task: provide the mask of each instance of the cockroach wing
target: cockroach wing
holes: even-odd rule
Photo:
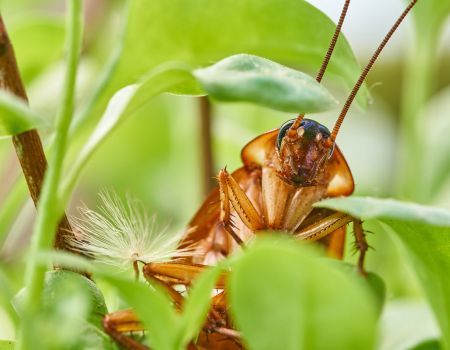
[[[267,161],[271,159],[274,155],[276,147],[276,140],[279,129],[275,129],[265,133],[257,137],[248,143],[243,149],[241,153],[241,157],[243,162],[248,169],[252,169],[256,167],[260,167],[267,165]],[[354,190],[354,180],[350,169],[339,147],[336,145],[332,157],[329,162],[330,166],[336,167],[336,174],[332,179],[327,189],[326,197],[347,196],[351,195]]]
[[[336,174],[332,179],[328,186],[326,195],[327,197],[348,196],[352,194],[354,190],[354,182],[352,174],[347,162],[341,151],[336,144],[331,161],[332,163],[336,164],[337,170]]]
[[[275,151],[276,144],[276,140],[278,133],[279,129],[274,129],[263,134],[257,137],[244,146],[241,153],[241,157],[244,164],[247,168],[252,169],[256,167],[261,167],[266,164],[267,160],[272,158]]]

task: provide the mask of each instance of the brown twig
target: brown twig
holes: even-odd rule
[[[203,180],[203,192],[206,196],[212,189],[215,185],[214,176],[214,164],[212,150],[211,122],[212,120],[211,105],[207,97],[200,97],[199,101],[200,111],[201,137],[202,166]]]
[[[33,129],[14,136],[13,137],[13,143],[25,177],[26,182],[28,186],[30,194],[36,207],[40,195],[47,163],[41,140],[37,130]],[[8,36],[2,17],[0,14],[0,89],[6,90],[28,102],[26,93],[17,65],[13,48]],[[64,236],[72,234],[72,230],[66,215],[65,214],[59,225],[57,235],[54,244],[54,248],[62,250],[70,250],[65,244]]]

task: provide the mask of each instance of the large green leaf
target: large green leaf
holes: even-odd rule
[[[374,300],[368,289],[364,287],[352,276],[326,262],[297,241],[271,238],[261,240],[251,247],[232,264],[233,271],[230,276],[229,287],[230,303],[238,328],[242,331],[243,337],[249,348],[261,350],[266,349],[331,349],[371,349],[374,345],[376,322]]]
[[[43,125],[43,118],[31,111],[24,101],[4,91],[0,91],[0,137],[15,135],[20,133]]]
[[[220,101],[231,102],[239,101],[246,102],[251,102],[282,111],[295,113],[318,112],[323,111],[335,106],[336,102],[326,89],[311,77],[305,74],[260,57],[246,54],[239,54],[224,59],[209,67],[195,70],[194,75],[199,81],[209,96]]]
[[[304,0],[288,0],[284,1],[272,0],[244,0],[240,1],[228,0],[219,1],[201,0],[173,0],[169,1],[133,0],[130,6],[124,51],[113,86],[129,83],[160,63],[173,60],[180,60],[200,67],[208,65],[225,57],[241,53],[255,54],[293,67],[306,66],[317,72],[327,50],[335,25],[327,16]],[[338,42],[329,68],[331,72],[343,77],[349,87],[354,84],[360,71],[348,42],[343,37]],[[364,99],[367,95],[367,90],[363,88],[361,95]]]
[[[443,209],[402,202],[391,199],[384,199],[357,197],[350,197],[327,200],[320,202],[319,206],[348,213],[364,220],[377,219],[389,226],[401,240],[409,253],[417,274],[420,279],[439,323],[443,337],[444,349],[450,349],[450,280],[449,276],[450,266],[450,212]]]

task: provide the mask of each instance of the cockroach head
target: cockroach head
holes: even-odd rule
[[[288,182],[300,186],[313,186],[324,182],[324,172],[325,166],[332,155],[334,144],[329,142],[330,132],[325,126],[313,120],[307,119],[303,119],[293,134],[292,126],[295,120],[291,120],[285,123],[280,127],[277,139],[277,155],[278,161],[276,167],[280,176]]]

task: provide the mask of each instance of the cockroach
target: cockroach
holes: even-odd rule
[[[353,221],[356,245],[359,251],[358,270],[364,275],[364,257],[368,246],[365,239],[361,221],[342,213],[313,207],[313,204],[325,198],[351,195],[354,190],[353,176],[341,151],[335,142],[342,123],[355,97],[379,55],[400,24],[418,1],[413,0],[397,20],[377,49],[354,86],[331,132],[324,126],[313,120],[306,119],[303,114],[283,124],[280,128],[264,133],[248,143],[241,152],[243,166],[230,174],[225,168],[218,173],[218,187],[211,192],[188,225],[185,235],[180,244],[180,248],[194,247],[192,255],[182,261],[163,263],[148,263],[143,266],[143,274],[147,280],[160,284],[170,294],[176,307],[182,308],[184,296],[174,289],[174,285],[184,285],[187,289],[194,278],[208,265],[214,264],[245,244],[254,235],[266,230],[287,232],[298,239],[322,242],[331,256],[342,258],[347,225]],[[192,348],[223,349],[242,349],[239,332],[235,331],[227,312],[225,276],[221,276],[215,287],[222,291],[212,298],[211,311],[195,345],[191,344]],[[142,330],[142,327],[132,310],[111,313],[104,318],[104,329],[110,336],[127,349],[146,349],[148,348],[123,333]],[[322,80],[342,27],[350,1],[346,0],[339,21],[317,78],[318,83]]]

